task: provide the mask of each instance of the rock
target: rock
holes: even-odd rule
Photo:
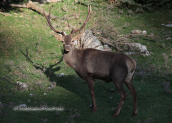
[[[147,33],[147,31],[143,30],[142,34],[146,35]]]
[[[43,102],[40,102],[40,107],[42,108],[46,108],[47,107],[47,103]]]
[[[100,41],[94,36],[91,30],[86,30],[83,34],[82,38],[81,36],[82,44],[83,49],[87,48],[91,48],[100,50],[105,51],[112,51],[112,49],[107,45],[102,46]],[[75,41],[74,43],[77,48],[79,48],[79,44],[78,41]]]
[[[112,51],[112,49],[106,44],[105,43],[104,48],[106,51]]]
[[[19,109],[22,108],[27,108],[26,104],[20,104],[18,107]]]
[[[19,80],[17,83],[17,89],[21,91],[28,90],[28,84],[20,82]]]
[[[63,73],[56,75],[56,77],[60,77],[64,76],[64,73]]]
[[[142,34],[146,35],[147,33],[147,31],[143,30],[144,31],[138,30],[132,30],[132,32],[130,33],[135,34]]]
[[[172,27],[172,24],[167,24],[164,26],[168,27]]]
[[[129,55],[136,54],[136,52],[126,52],[123,54]]]
[[[146,46],[139,43],[129,43],[131,44],[127,44],[133,47],[138,48],[138,50],[139,50],[141,55],[146,56],[148,56],[152,54],[153,53],[148,51]]]
[[[132,34],[141,34],[143,32],[140,30],[132,30]]]
[[[166,40],[170,40],[171,38],[172,37],[167,37]]]

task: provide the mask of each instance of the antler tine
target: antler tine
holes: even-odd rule
[[[89,6],[88,4],[88,13],[87,17],[85,21],[81,27],[77,29],[73,29],[71,33],[72,34],[73,34],[79,31],[83,28],[84,28],[87,23],[89,19],[89,17],[92,11],[91,6],[92,5]]]
[[[46,17],[45,10],[43,10],[43,13],[47,21],[49,26],[54,32],[59,33],[63,35],[64,35],[64,34],[63,30],[62,32],[58,31],[55,29],[54,28],[51,24],[50,19],[50,14],[51,8],[50,6],[48,17],[47,16]]]

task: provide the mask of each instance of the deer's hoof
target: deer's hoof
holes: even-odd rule
[[[96,113],[97,109],[98,108],[96,108],[91,111],[94,113]]]

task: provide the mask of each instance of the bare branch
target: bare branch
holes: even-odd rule
[[[152,35],[148,35],[140,34],[130,34],[128,35],[118,35],[116,36],[123,37],[129,37],[142,36],[155,38],[157,36]]]
[[[4,15],[5,16],[9,16],[12,15],[7,13],[1,12],[0,12],[0,14]]]
[[[43,10],[42,8],[37,6],[30,1],[27,3],[26,4],[27,8],[33,9],[34,10],[38,12],[43,15],[44,15]],[[57,18],[57,16],[55,16],[51,14],[50,13],[50,18],[53,20]],[[45,14],[48,15],[48,12],[45,11]]]

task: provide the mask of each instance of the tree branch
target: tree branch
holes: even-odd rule
[[[154,35],[150,35],[138,34],[130,34],[128,35],[118,35],[116,36],[123,37],[129,37],[142,36],[155,38],[155,36]]]

